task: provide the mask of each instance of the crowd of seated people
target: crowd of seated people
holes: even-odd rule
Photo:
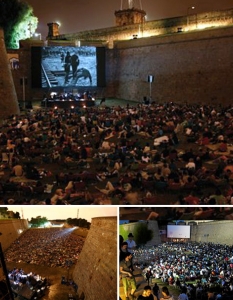
[[[71,262],[75,264],[81,251],[84,244],[85,239],[72,233],[71,229],[49,228],[41,228],[39,229],[29,229],[24,233],[15,241],[10,246],[5,253],[5,258],[6,262],[18,262],[34,264],[43,266],[54,267],[58,267],[67,268],[67,261]]]
[[[191,192],[195,192],[201,204],[202,200],[200,195],[204,193],[207,187],[218,189],[225,198],[222,203],[231,204],[232,184],[233,175],[231,145],[233,140],[232,107],[215,107],[207,105],[176,104],[171,102],[162,104],[138,105],[117,106],[109,107],[105,106],[71,110],[67,109],[58,110],[54,109],[34,110],[20,116],[13,116],[2,123],[0,135],[0,145],[2,152],[8,154],[9,162],[2,162],[2,168],[8,166],[11,170],[11,176],[19,176],[24,172],[26,161],[30,160],[38,171],[40,165],[46,166],[49,172],[51,165],[55,166],[58,173],[62,171],[71,169],[80,172],[84,169],[97,173],[98,177],[97,188],[102,189],[109,179],[112,183],[128,181],[127,185],[131,184],[131,189],[140,193],[140,200],[144,200],[148,190],[155,195],[165,191],[171,193],[170,199],[177,200],[176,192],[181,193],[186,196]],[[40,171],[36,174],[27,173],[26,176],[37,179],[41,176]],[[205,201],[211,204],[218,204],[218,200],[206,197]]]
[[[133,251],[134,253],[133,260],[135,265],[140,268],[145,277],[148,270],[152,278],[160,279],[165,283],[182,290],[186,286],[188,298],[193,300],[208,299],[208,294],[212,293],[215,300],[216,295],[218,294],[222,295],[223,299],[232,299],[233,295],[233,250],[232,246],[209,243],[200,243],[194,242],[190,243],[168,242],[153,247],[139,248]]]

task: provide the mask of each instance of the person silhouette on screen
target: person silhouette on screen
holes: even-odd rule
[[[75,52],[71,57],[71,61],[72,75],[74,80],[75,78],[76,74],[77,76],[77,71],[79,64],[79,58],[77,54]]]
[[[64,66],[65,72],[65,83],[66,85],[69,81],[69,77],[71,62],[71,58],[70,53],[68,50],[67,53],[65,57],[65,62]]]

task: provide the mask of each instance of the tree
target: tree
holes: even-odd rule
[[[20,214],[19,212],[15,212],[13,216],[13,218],[20,219],[21,219]]]
[[[75,218],[71,219],[73,218],[68,218],[67,220],[67,224],[71,225],[72,226],[78,226],[78,227],[90,229],[91,223],[89,222],[85,219],[79,218],[80,219]]]
[[[8,217],[8,208],[6,207],[0,207],[0,215],[4,217],[4,218]]]
[[[136,226],[133,232],[134,234],[134,238],[137,244],[140,244],[145,245],[148,241],[152,240],[153,236],[153,231],[149,229],[148,228],[147,223],[141,223],[139,222]]]
[[[33,14],[33,8],[27,3],[23,1],[17,0],[0,0],[0,27],[2,27],[4,31],[5,42],[6,48],[16,49],[19,48],[19,40],[30,38],[37,28],[38,20]]]
[[[48,222],[48,219],[45,217],[38,216],[35,218],[31,218],[30,223],[31,223],[31,227],[40,227],[44,225],[44,224]]]

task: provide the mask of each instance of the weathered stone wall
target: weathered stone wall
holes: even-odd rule
[[[115,11],[115,22],[116,26],[120,26],[128,24],[142,23],[146,20],[145,19],[146,12],[140,9],[134,8],[129,8],[127,9]]]
[[[48,45],[75,45],[79,40],[81,45],[106,46],[106,88],[96,89],[103,97],[113,97],[121,99],[134,100],[141,102],[144,97],[149,97],[158,102],[173,101],[183,103],[202,103],[227,105],[232,103],[233,97],[232,93],[233,79],[232,73],[233,57],[233,9],[224,11],[212,12],[189,16],[189,27],[187,31],[187,16],[160,20],[125,26],[118,26],[57,36],[48,41]],[[26,100],[41,99],[45,91],[41,89],[31,89],[31,75],[30,46],[35,44],[35,41],[27,41],[19,51],[20,55],[20,69],[13,72],[14,80],[18,98],[22,100],[22,87],[19,82],[21,77],[26,76],[28,80],[25,94]],[[147,80],[148,75],[154,75],[154,82],[150,84]],[[132,39],[132,34],[136,34],[144,38]],[[223,26],[210,28],[211,24],[217,24]],[[183,28],[183,32],[176,32],[179,27]],[[208,26],[209,29],[198,30],[203,27]]]
[[[232,104],[233,96],[231,92],[233,84],[232,68],[233,62],[233,27],[226,27],[217,29],[207,30],[199,32],[181,33],[156,37],[119,42],[115,44],[115,49],[107,51],[107,67],[106,71],[107,83],[106,93],[109,97],[114,96],[118,98],[141,101],[144,96],[150,96],[150,88],[152,100],[159,102],[172,101],[177,102],[223,104]],[[147,81],[148,75],[154,75],[155,81],[150,85]]]
[[[186,241],[198,242],[202,242],[204,243],[209,242],[222,244],[233,245],[233,237],[231,233],[233,229],[233,221],[227,220],[220,220],[222,221],[202,222],[195,221],[191,223],[195,224],[197,225],[191,225],[191,239]],[[146,246],[156,245],[161,243],[161,236],[159,232],[161,230],[167,230],[166,226],[162,226],[158,228],[157,221],[148,221],[148,228],[153,230],[154,235],[153,240],[149,242]],[[130,232],[134,232],[134,228],[139,223],[131,223],[122,225],[125,231]],[[168,239],[164,236],[162,236],[162,242],[171,241]]]
[[[146,221],[147,225],[147,228],[153,231],[153,237],[151,241],[147,242],[146,246],[150,246],[157,245],[161,243],[161,240],[159,232],[158,223],[157,221]],[[134,223],[130,223],[124,224],[121,225],[127,233],[126,232],[126,236],[122,237],[126,240],[128,235],[128,233],[133,233],[135,229],[135,228],[138,224],[138,222]]]
[[[0,27],[0,53],[1,51],[0,60],[0,113],[0,119],[1,119],[14,114],[19,114],[19,108],[18,104],[16,91],[14,86],[14,82],[12,76],[5,46],[4,37],[4,33],[2,29]]]
[[[204,242],[209,242],[223,244],[232,245],[233,243],[233,237],[232,233],[233,227],[233,221],[224,220],[222,221],[216,221],[208,223],[198,223],[198,225],[193,225],[191,228],[191,241]]]
[[[22,233],[28,229],[28,222],[27,220],[19,219],[21,220],[16,219],[2,220],[0,218],[0,232],[2,233],[0,236],[0,242],[2,246],[3,251],[7,249],[17,238],[19,238]]]
[[[182,28],[183,31],[192,30],[208,27],[221,26],[225,26],[233,23],[233,9],[230,9],[222,11],[215,11],[198,14],[191,14],[188,16],[184,16],[172,18],[157,20],[149,21],[138,24],[132,24],[121,26],[116,26],[107,28],[103,28],[94,30],[85,31],[69,34],[64,34],[54,37],[53,40],[78,40],[85,44],[86,41],[104,41],[108,46],[112,41],[127,40],[132,39],[133,35],[137,34],[139,38],[140,37],[158,36],[159,35],[177,33],[178,28]]]
[[[92,219],[91,227],[90,229],[83,248],[75,268],[73,275],[74,280],[78,286],[78,292],[79,296],[84,295],[85,299],[92,300],[106,299],[113,300],[117,299],[117,217],[99,217]]]
[[[38,99],[42,100],[43,96],[44,93],[42,89],[37,89],[31,88],[31,72],[35,71],[31,69],[31,47],[43,47],[44,45],[44,41],[29,39],[24,41],[20,41],[21,46],[19,50],[10,50],[8,51],[9,53],[16,52],[19,54],[19,68],[16,70],[12,70],[12,74],[14,81],[15,88],[17,92],[18,97],[18,101],[19,101],[22,107],[23,107],[30,101],[34,99]],[[25,87],[24,85],[25,90],[23,90],[22,79],[24,78],[25,80]]]

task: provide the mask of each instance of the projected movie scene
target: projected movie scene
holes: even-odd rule
[[[232,266],[233,262],[232,248],[233,240],[232,232],[233,226],[233,221],[221,219],[217,220],[161,220],[123,219],[122,208],[120,208],[119,233],[119,271],[120,275],[119,286],[120,299],[151,299],[156,300],[160,299],[187,300],[201,300],[220,299],[229,300],[233,299],[233,270]],[[150,298],[146,295],[154,295]],[[223,297],[216,297],[218,294]]]
[[[175,238],[179,239],[190,238],[190,226],[188,225],[167,225],[167,238]]]
[[[55,46],[51,47],[42,47],[41,72],[41,76],[42,88],[55,87],[80,87],[97,86],[97,62],[96,47],[85,46],[79,47],[74,47]]]

